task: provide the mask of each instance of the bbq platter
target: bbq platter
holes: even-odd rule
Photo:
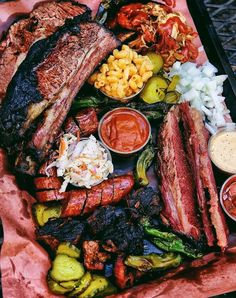
[[[0,45],[0,126],[1,191],[0,214],[4,231],[4,240],[1,252],[2,287],[3,297],[98,297],[156,297],[164,291],[163,297],[173,297],[181,293],[181,284],[186,287],[186,297],[205,297],[236,290],[235,269],[235,251],[234,234],[236,215],[236,169],[235,86],[234,78],[216,41],[212,41],[210,26],[203,27],[195,16],[197,11],[203,18],[201,5],[176,0],[154,1],[135,1],[115,0],[93,1],[53,0],[33,4],[7,29],[5,24]],[[12,14],[19,12],[5,2],[5,10],[13,9]],[[8,25],[9,19],[3,14]]]

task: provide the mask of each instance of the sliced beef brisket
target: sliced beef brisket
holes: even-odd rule
[[[60,27],[64,25],[66,20],[70,19],[71,20],[82,15],[88,20],[90,19],[91,13],[90,9],[73,0],[59,0],[55,1],[41,3],[37,8],[32,11],[28,18],[20,20],[11,26],[5,38],[0,43],[0,102],[1,103],[5,96],[6,91],[9,84],[18,67],[25,58],[31,46],[38,40],[46,38],[52,34]]]
[[[218,246],[225,248],[228,242],[228,230],[223,213],[220,206],[216,185],[212,167],[208,152],[208,146],[207,142],[208,138],[208,134],[204,126],[200,113],[196,110],[190,108],[188,104],[182,104],[180,107],[181,116],[185,127],[185,131],[188,132],[188,139],[186,140],[191,146],[192,155],[195,157],[192,159],[195,163],[195,178],[199,208],[202,220],[204,230],[209,246],[214,246],[214,238],[216,238]]]
[[[111,51],[118,46],[118,41],[112,35],[112,34],[95,22],[83,23],[79,24],[80,33],[69,36],[62,41],[62,45],[58,44],[58,48],[44,62],[37,71],[40,91],[44,87],[44,98],[48,98],[56,93],[56,102],[45,112],[44,119],[34,134],[30,143],[30,148],[34,150],[36,157],[41,161],[45,158],[56,136],[59,132],[61,126],[65,119],[74,98],[78,92],[95,68],[107,55]]]
[[[163,209],[161,213],[162,218],[165,224],[170,225],[173,230],[184,234],[192,238],[198,242],[201,238],[200,222],[197,215],[197,210],[195,202],[196,196],[193,183],[193,178],[186,158],[177,116],[176,115],[174,110],[171,110],[167,115],[165,121],[158,139],[159,145],[158,158],[160,178],[160,190],[163,200]]]
[[[187,103],[183,103],[171,110],[168,114],[159,135],[159,145],[158,160],[159,166],[160,188],[163,200],[163,208],[161,215],[164,223],[177,232],[182,233],[197,240],[204,235],[208,246],[214,246],[217,239],[217,244],[224,250],[228,242],[228,229],[220,206],[214,177],[211,162],[208,155],[207,142],[207,135],[201,115],[197,110],[190,108]]]
[[[17,166],[21,171],[34,174],[35,163],[31,161],[42,162],[48,154],[51,147],[54,142],[69,111],[74,98],[84,83],[100,62],[115,48],[119,45],[119,41],[105,28],[94,22],[81,22],[77,18],[78,24],[70,24],[63,27],[58,31],[46,39],[39,41],[32,46],[26,58],[17,71],[9,86],[7,94],[0,112],[0,126],[1,130],[0,135],[2,143],[7,148],[11,148],[17,142],[25,140],[27,131],[32,130],[32,124],[36,125],[36,129],[26,138],[30,138],[29,142],[24,141],[24,153],[21,157],[17,159]],[[27,169],[27,161],[29,161],[29,166]],[[35,123],[40,118],[39,124]]]

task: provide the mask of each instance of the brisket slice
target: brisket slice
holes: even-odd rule
[[[195,172],[196,176],[195,180],[197,189],[198,200],[198,204],[203,224],[203,226],[209,246],[214,245],[214,235],[216,235],[218,246],[223,249],[227,246],[228,240],[228,230],[224,216],[220,206],[216,185],[211,163],[208,153],[208,143],[207,145],[208,135],[203,123],[200,113],[196,110],[190,108],[188,104],[181,104],[180,109],[185,128],[188,133],[188,141],[191,145],[192,152],[194,156],[195,166]]]
[[[57,94],[68,81],[73,73],[76,66],[75,59],[69,60],[74,57],[73,52],[73,43],[67,46],[68,39],[72,39],[79,34],[80,29],[78,23],[84,19],[83,15],[76,18],[77,24],[67,24],[59,29],[59,30],[49,37],[36,42],[31,48],[25,60],[22,62],[13,78],[9,84],[4,102],[0,111],[0,124],[2,144],[6,147],[14,143],[20,139],[30,127],[34,120],[51,104],[58,99]],[[49,80],[44,80],[44,73],[48,72]],[[48,89],[47,94],[43,85],[43,80]],[[48,68],[45,67],[45,61],[48,61]],[[50,75],[54,71],[54,77]],[[54,56],[57,52],[58,57]],[[50,66],[52,70],[50,72]]]
[[[164,204],[162,215],[163,222],[176,231],[195,238],[186,232],[186,227],[188,227],[188,219],[190,215],[182,206],[179,202],[182,202],[188,210],[194,208],[192,215],[198,223],[198,227],[201,227],[199,232],[205,235],[208,246],[214,246],[217,238],[217,244],[223,249],[227,246],[228,230],[222,211],[219,204],[218,196],[214,177],[211,162],[208,155],[207,142],[208,136],[203,123],[200,113],[194,109],[190,108],[188,104],[184,103],[169,112],[165,122],[160,133],[159,140],[160,143],[158,156],[160,181],[160,188]],[[183,217],[186,220],[187,226],[183,227],[179,223]]]
[[[5,38],[0,43],[0,78],[1,76],[0,85],[0,103],[1,103],[6,93],[7,88],[18,67],[25,58],[32,44],[41,39],[48,37],[60,27],[64,25],[67,19],[72,19],[80,15],[85,14],[89,20],[90,18],[90,10],[84,5],[82,5],[75,1],[71,0],[66,0],[62,1],[55,1],[42,3],[35,9],[31,13],[27,19],[23,19],[12,25],[9,30]]]
[[[206,195],[206,190],[204,187],[201,175],[201,169],[202,145],[200,142],[199,136],[197,135],[194,120],[192,116],[192,111],[187,103],[180,106],[180,110],[183,128],[184,141],[186,145],[186,149],[189,165],[190,163],[191,170],[194,176],[194,180],[196,185],[196,189],[198,208],[199,212],[201,215],[203,229],[206,237],[207,243],[210,247],[215,245],[215,234],[213,228],[208,210],[209,208],[209,204],[208,199]],[[199,121],[195,124],[199,126]],[[207,150],[207,146],[205,149]]]
[[[65,35],[59,41],[55,49],[44,61],[37,70],[38,78],[38,87],[47,99],[53,94],[56,94],[56,101],[45,111],[43,119],[38,126],[36,130],[33,134],[31,140],[28,145],[30,152],[37,161],[43,161],[48,154],[56,137],[60,131],[60,129],[70,109],[73,100],[80,89],[99,63],[115,48],[119,45],[118,40],[108,31],[103,27],[94,22],[82,23],[77,28],[80,30],[78,34]]]
[[[200,241],[202,235],[200,222],[197,215],[197,210],[195,202],[196,197],[195,190],[193,183],[193,177],[186,158],[181,135],[178,119],[173,109],[167,115],[158,138],[159,145],[158,156],[160,183],[160,191],[162,195],[163,203],[163,209],[161,213],[161,216],[164,223],[169,226],[175,231],[183,234],[197,241]]]

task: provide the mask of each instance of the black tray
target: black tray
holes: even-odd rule
[[[226,104],[231,113],[231,115],[233,122],[236,122],[236,81],[235,76],[229,63],[228,59],[218,36],[216,32],[213,24],[210,18],[203,0],[186,0],[192,17],[196,26],[198,32],[206,53],[210,62],[215,65],[218,69],[220,74],[228,74],[228,79],[224,85],[224,95],[226,98]]]
[[[232,121],[236,122],[236,80],[233,72],[216,31],[210,18],[203,0],[187,0],[187,2],[190,12],[195,24],[209,61],[217,67],[219,71],[219,74],[228,74],[228,79],[224,85],[224,95],[226,98],[226,104],[231,112]],[[0,249],[2,244],[1,242],[3,239],[3,233],[0,220]],[[236,291],[235,293],[225,294],[218,297],[236,297]],[[121,175],[125,166],[122,162],[117,170]],[[218,174],[216,169],[217,180],[222,180],[225,178]],[[2,2],[14,1],[12,0],[0,0],[0,4]],[[2,297],[1,288],[1,279],[0,282],[0,297]],[[130,161],[130,167],[133,168],[133,163],[134,162]],[[230,220],[229,222],[230,227],[234,226]],[[127,165],[126,170],[127,172]]]

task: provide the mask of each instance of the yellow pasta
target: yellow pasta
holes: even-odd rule
[[[133,59],[133,60],[137,67],[138,65],[140,67],[143,61],[143,59],[141,55],[137,56],[139,57]]]
[[[136,92],[138,89],[138,87],[136,83],[132,78],[131,80],[130,78],[129,83],[130,88]]]
[[[123,74],[122,70],[118,69],[120,70],[110,70],[107,74],[108,78],[110,76],[113,76],[119,78],[123,78]]]
[[[110,57],[109,55],[108,61],[107,59],[108,64],[115,60],[115,57],[111,55]]]
[[[106,78],[107,82],[112,83],[118,82],[119,78],[115,76],[109,76]]]
[[[105,63],[100,67],[99,71],[95,72],[89,79],[89,83],[93,85],[109,96],[120,100],[125,99],[125,98],[136,94],[153,74],[153,67],[151,62],[148,56],[144,56],[137,54],[134,50],[130,49],[127,45],[123,45],[121,50],[115,49],[112,56],[111,54]]]
[[[125,70],[124,68],[123,77],[123,79],[126,81],[128,81],[130,74],[130,69],[128,66]]]
[[[129,66],[130,62],[128,59],[119,59],[118,62],[119,67],[124,70],[127,66],[128,64]]]
[[[131,81],[132,79],[136,84],[138,87],[139,88],[141,89],[143,86],[143,81],[141,76],[136,74],[137,75],[134,75],[131,77]]]
[[[98,73],[100,74],[97,74],[97,76],[96,80],[99,81],[105,81],[106,79],[106,75],[102,73]]]
[[[130,76],[135,75],[133,74],[137,74],[138,71],[135,65],[133,63],[128,66],[130,67],[126,67],[129,69]]]
[[[143,61],[141,65],[139,70],[139,74],[142,76],[147,70],[146,67],[146,63],[148,62],[144,61]]]
[[[117,53],[114,55],[116,59],[128,58],[127,57],[129,56],[129,52],[125,51],[126,50],[121,50],[121,51]]]
[[[125,93],[123,85],[120,83],[119,83],[117,87],[117,94],[119,98],[124,98],[125,97]]]
[[[147,82],[148,79],[152,77],[153,74],[152,71],[149,71],[145,73],[142,75],[142,80],[143,82]]]
[[[97,79],[98,72],[96,72],[89,78],[88,82],[93,85]]]
[[[107,74],[105,73],[109,71],[109,67],[108,64],[103,64],[100,68],[101,73],[105,74]]]
[[[104,86],[105,86],[105,81],[96,81],[94,84],[95,88],[99,89]]]

